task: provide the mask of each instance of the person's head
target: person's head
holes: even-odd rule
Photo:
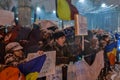
[[[99,44],[98,39],[93,39],[92,38],[91,43],[92,48],[97,48]]]
[[[100,48],[104,49],[107,44],[107,42],[103,40],[101,40],[99,45],[100,47]]]
[[[105,42],[109,43],[110,39],[109,35],[103,35],[102,38],[102,40],[107,41]]]
[[[47,29],[53,31],[57,30],[59,28],[56,26],[50,26],[52,27],[48,27]]]
[[[63,31],[58,31],[54,33],[54,40],[61,46],[63,46],[66,39],[65,35]]]
[[[6,53],[12,53],[16,56],[18,57],[22,57],[23,55],[23,50],[22,52],[23,47],[17,42],[10,42],[12,43],[8,43],[5,48]]]

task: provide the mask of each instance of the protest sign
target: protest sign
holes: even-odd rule
[[[43,56],[44,55],[46,55],[46,59],[39,74],[39,77],[47,76],[50,75],[55,74],[55,70],[56,56],[56,51],[47,51],[49,52],[44,52]],[[39,56],[42,56],[37,53],[30,53],[32,54],[28,54],[27,61],[31,60]]]
[[[74,64],[68,66],[68,77],[67,75],[68,79],[69,80],[89,80],[87,79],[92,80],[97,80],[98,77],[102,68],[104,67],[104,60],[103,51],[98,51],[100,52],[96,53],[96,56],[94,61],[92,65],[89,65],[84,59],[80,61],[79,61]]]
[[[62,65],[58,65],[60,66],[56,66],[55,70],[55,74],[50,75],[46,77],[46,80],[63,80],[62,77]]]
[[[86,17],[82,16],[77,14],[76,16],[75,14],[75,35],[77,36],[81,36],[89,34],[87,32],[87,21]]]
[[[14,13],[9,11],[4,10],[0,10],[0,25],[10,25],[14,24]]]

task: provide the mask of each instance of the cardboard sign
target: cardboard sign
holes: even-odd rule
[[[94,62],[92,65],[89,65],[84,59],[75,63],[76,64],[70,65],[68,67],[68,77],[67,75],[68,79],[69,80],[96,80],[98,77],[102,68],[104,68],[104,60],[103,51],[99,51],[96,55]]]
[[[43,56],[45,53],[47,57],[45,61],[39,74],[39,77],[42,77],[50,75],[55,74],[55,70],[56,56],[56,51],[47,51],[49,52],[44,52]],[[42,56],[37,53],[29,53],[27,57],[27,61],[31,60],[39,56]]]
[[[49,52],[44,52],[44,55],[45,53],[47,57],[45,61],[39,74],[39,77],[42,77],[50,75],[55,74],[55,70],[56,56],[56,51],[47,51]],[[27,61],[31,60],[39,56],[42,56],[37,53],[30,53],[29,55],[28,53],[27,60]]]
[[[0,25],[10,25],[14,24],[14,13],[9,11],[4,10],[0,10]]]
[[[45,53],[47,57],[45,62],[43,66],[41,71],[40,72],[39,77],[47,76],[50,75],[55,74],[55,70],[56,56],[56,51],[48,51],[50,52],[45,52]]]
[[[77,14],[76,16],[75,14],[75,35],[78,36],[83,35],[87,35],[88,34],[87,31],[88,31],[87,28],[87,19],[83,16]]]
[[[46,80],[63,80],[62,77],[62,65],[58,65],[60,66],[56,66],[55,70],[55,74],[50,75],[46,77]]]

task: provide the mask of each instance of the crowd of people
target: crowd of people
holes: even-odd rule
[[[104,78],[111,70],[111,65],[114,66],[115,62],[110,62],[110,60],[105,51],[105,46],[113,42],[116,42],[116,40],[111,40],[111,35],[103,30],[88,30],[88,35],[84,37],[84,42],[85,46],[83,51],[82,48],[82,40],[80,36],[75,37],[74,31],[74,27],[70,27],[63,30],[61,30],[57,27],[56,26],[52,26],[48,28],[44,29],[42,29],[40,25],[33,24],[32,26],[34,27],[30,28],[32,27],[23,27],[19,25],[15,26],[10,26],[4,27],[6,26],[0,26],[0,62],[1,66],[0,67],[0,71],[5,70],[3,69],[7,67],[5,66],[12,66],[16,67],[21,63],[22,63],[26,62],[26,58],[29,53],[39,53],[40,55],[44,53],[42,52],[49,51],[56,51],[56,65],[65,64],[69,64],[70,61],[75,62],[79,60],[84,56],[85,59],[88,64],[91,65],[93,64],[97,52],[101,51],[99,50],[104,50],[105,63],[105,67],[101,73],[104,73]],[[64,71],[63,80],[67,80],[65,76],[67,76],[67,71]],[[45,80],[45,77],[41,78],[37,79],[39,80]]]

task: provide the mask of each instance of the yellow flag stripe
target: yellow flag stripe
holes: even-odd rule
[[[69,5],[66,0],[57,0],[57,13],[59,18],[63,20],[71,20],[71,13]]]

